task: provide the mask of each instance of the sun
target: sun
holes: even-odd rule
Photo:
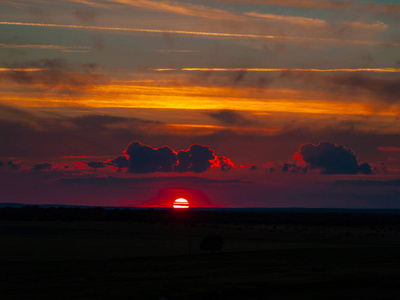
[[[178,209],[187,209],[189,208],[189,204],[188,200],[187,200],[183,198],[179,198],[175,200],[173,204],[173,208]]]

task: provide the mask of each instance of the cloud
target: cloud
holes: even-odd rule
[[[243,75],[248,72],[280,72],[282,77],[291,77],[300,76],[296,72],[315,73],[355,73],[359,72],[366,73],[366,72],[373,73],[400,73],[400,69],[392,68],[329,68],[325,69],[319,68],[256,68],[258,67],[250,68],[200,68],[196,67],[174,68],[161,68],[163,69],[148,67],[142,67],[143,70],[155,71],[160,72],[184,71],[205,72],[238,72],[238,76],[234,77],[234,81],[239,81],[243,79]]]
[[[400,187],[400,180],[339,180],[331,183],[331,185],[338,186],[363,186],[367,187],[378,186],[383,186]]]
[[[95,130],[97,131],[101,129],[110,128],[126,128],[133,127],[131,128],[138,127],[148,125],[157,125],[163,123],[156,121],[144,120],[135,118],[131,118],[108,115],[98,115],[92,114],[94,115],[87,115],[71,118],[70,121],[77,127],[81,129],[91,130]]]
[[[87,46],[66,46],[62,45],[42,44],[14,44],[0,43],[0,47],[12,49],[34,49],[55,50],[59,50],[63,52],[89,52],[91,48]]]
[[[0,105],[0,140],[5,141],[0,148],[0,157],[8,157],[41,158],[67,156],[95,156],[112,157],[121,152],[122,145],[126,145],[134,136],[139,139],[165,140],[165,135],[158,134],[159,130],[168,130],[165,124],[155,121],[109,115],[91,114],[71,117],[37,109],[33,112],[27,109],[23,110],[12,106]],[[77,107],[78,112],[88,108]]]
[[[196,144],[191,145],[189,149],[176,151],[167,146],[155,148],[145,145],[138,141],[132,141],[127,147],[124,152],[127,161],[120,157],[119,157],[109,163],[115,166],[122,167],[128,165],[128,172],[135,173],[169,172],[189,172],[200,173],[206,171],[212,167],[217,167],[225,171],[231,169],[234,165],[229,158],[223,157],[218,157],[214,155],[214,150],[208,146]]]
[[[171,172],[177,160],[176,155],[172,149],[167,146],[155,149],[151,147],[144,145],[137,141],[131,142],[123,153],[127,156],[129,163],[128,171],[132,173],[140,173],[163,172]]]
[[[395,102],[400,101],[400,80],[398,77],[392,78],[378,78],[368,77],[364,75],[358,74],[354,74],[346,76],[331,76],[326,78],[326,82],[330,83],[337,86],[342,86],[349,89],[354,90],[364,90],[369,92],[379,97],[383,97],[387,102],[391,103]]]
[[[166,1],[138,0],[140,1],[137,1],[113,0],[112,2],[118,3],[126,5],[138,7],[150,10],[154,10],[192,17],[209,19],[226,20],[237,20],[242,17],[224,10],[201,5],[182,2]]]
[[[48,163],[38,163],[40,164],[35,164],[32,168],[32,170],[37,171],[46,170],[50,170],[52,168],[52,164]]]
[[[179,163],[177,167],[178,172],[187,172],[189,171],[197,173],[206,171],[211,167],[212,163],[211,161],[216,159],[214,152],[209,146],[205,146],[194,144],[187,150],[180,150],[177,154],[178,161]]]
[[[74,12],[74,16],[77,20],[85,22],[95,22],[98,15],[95,11],[84,10],[80,10],[78,9]]]
[[[102,168],[106,167],[106,163],[101,161],[95,161],[89,162],[85,161],[84,163],[88,166],[95,169]]]
[[[251,17],[261,18],[270,20],[274,21],[278,21],[291,23],[293,24],[307,27],[312,26],[316,26],[320,27],[323,26],[327,26],[327,22],[323,20],[319,19],[303,17],[291,16],[280,15],[270,14],[262,14],[255,12],[249,12],[244,14]]]
[[[400,78],[396,75],[399,70],[395,69],[393,74],[390,69],[385,70],[394,75],[392,76],[384,77],[379,77],[375,74],[373,72],[377,72],[386,71],[383,69],[371,69],[374,70],[371,75],[367,75],[360,73],[351,72],[349,75],[347,72],[341,72],[333,75],[331,74],[327,75],[314,72],[304,72],[283,71],[281,74],[281,78],[296,79],[310,86],[315,86],[319,85],[330,92],[343,93],[349,94],[350,93],[361,93],[366,92],[371,94],[380,100],[381,99],[388,103],[392,103],[400,101]]]
[[[235,169],[237,166],[228,158],[223,156],[219,156],[216,160],[214,165],[215,167],[219,167],[221,170],[222,171],[227,171],[233,169]]]
[[[196,36],[204,38],[244,38],[272,40],[280,41],[303,42],[337,43],[340,44],[365,45],[394,46],[399,46],[400,44],[396,42],[387,42],[360,40],[351,39],[329,38],[298,36],[276,35],[245,34],[241,33],[219,32],[192,31],[180,30],[154,29],[137,28],[93,26],[75,25],[50,24],[36,23],[11,22],[2,21],[0,25],[29,26],[56,28],[64,28],[74,30],[118,31],[123,32],[140,33],[169,34],[173,34],[189,36]]]
[[[341,30],[334,30],[342,33],[347,30],[359,30],[366,31],[370,33],[374,32],[387,30],[389,26],[379,21],[372,23],[364,23],[355,21],[353,22],[342,22],[338,21],[330,22],[320,19],[304,17],[270,14],[262,14],[255,12],[249,12],[244,14],[251,17],[266,19],[272,21],[286,23],[310,29],[312,28],[320,30],[330,30],[338,28]]]
[[[127,168],[129,167],[129,161],[127,157],[123,155],[121,155],[114,159],[107,162],[108,164],[118,168],[118,169]]]
[[[308,168],[301,165],[300,166],[295,164],[285,163],[284,163],[282,167],[282,171],[285,172],[298,173],[303,172],[301,173],[306,173],[308,172]]]
[[[378,150],[383,151],[387,151],[391,152],[400,151],[400,147],[397,147],[393,146],[391,147],[378,147]]]
[[[301,145],[300,149],[295,153],[294,158],[302,166],[305,162],[311,169],[321,169],[322,174],[355,174],[359,173],[368,174],[372,173],[369,165],[365,163],[360,165],[358,164],[356,155],[352,151],[352,150],[341,145],[338,145],[326,142],[322,142],[316,145],[310,143]]]
[[[247,119],[241,114],[240,113],[233,110],[219,110],[221,111],[207,113],[208,115],[223,125],[228,126],[244,126],[248,125],[252,123],[253,122]]]
[[[260,4],[282,6],[291,7],[300,7],[320,9],[343,9],[352,10],[358,12],[364,12],[376,14],[398,14],[400,11],[400,5],[396,4],[374,3],[371,1],[367,1],[363,2],[359,1],[331,1],[309,0],[288,0],[284,1],[278,0],[217,0],[222,2],[243,3],[255,3]]]
[[[96,72],[95,71],[101,67],[95,64],[71,64],[63,59],[42,59],[42,60],[20,63],[16,63],[6,66],[10,70],[0,73],[0,81],[11,81],[23,85],[31,85],[46,89],[54,89],[65,92],[81,92],[86,87],[103,83],[106,81],[104,75]],[[35,72],[28,71],[34,67]]]

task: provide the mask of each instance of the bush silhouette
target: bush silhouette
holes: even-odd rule
[[[201,249],[205,251],[210,251],[212,252],[221,250],[224,244],[224,240],[219,236],[206,236],[201,242],[199,246],[200,248]]]

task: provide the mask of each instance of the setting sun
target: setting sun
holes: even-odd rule
[[[178,209],[185,209],[189,208],[189,204],[188,200],[187,200],[183,198],[179,198],[175,200],[173,204],[173,208]]]

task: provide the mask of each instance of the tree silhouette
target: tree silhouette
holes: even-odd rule
[[[211,236],[206,236],[201,242],[199,246],[200,248],[201,249],[205,251],[210,251],[212,252],[221,250],[224,244],[224,241],[222,237],[218,236],[214,236],[210,235]]]

